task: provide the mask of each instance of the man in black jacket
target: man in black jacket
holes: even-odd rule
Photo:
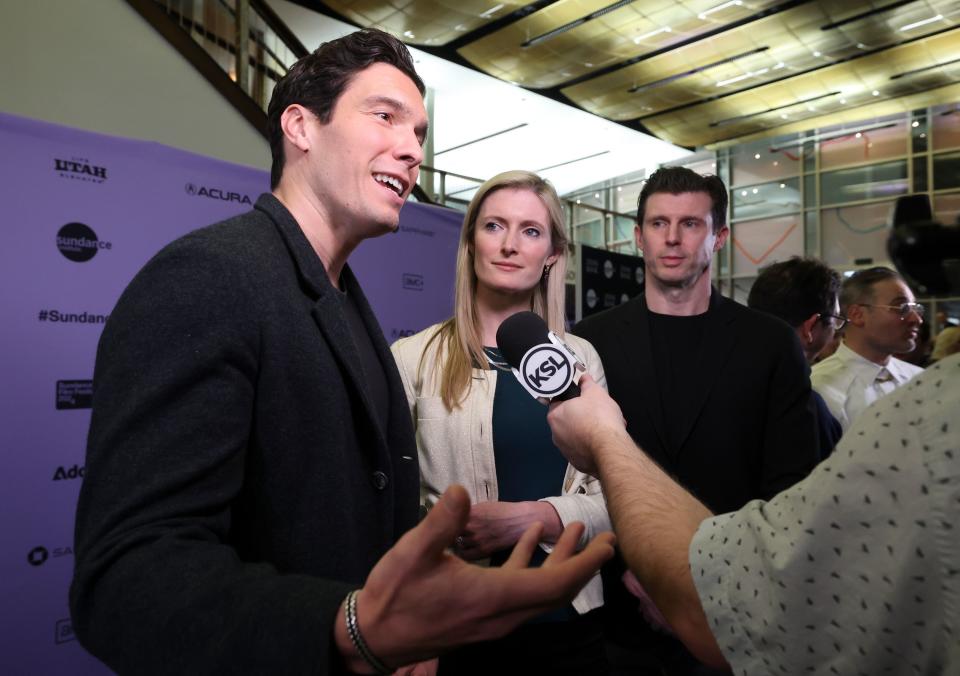
[[[418,527],[419,482],[416,445],[399,375],[379,327],[346,261],[359,242],[397,229],[400,209],[416,181],[427,124],[422,85],[403,43],[371,29],[327,43],[294,65],[275,89],[267,116],[273,157],[272,194],[261,195],[253,211],[188,235],[165,248],[136,276],[117,304],[99,344],[85,478],[77,512],[75,576],[70,595],[75,630],[83,645],[119,673],[289,673],[380,672],[431,657],[452,644],[498,636],[544,609],[570,600],[612,550],[606,535],[574,557],[578,528],[568,531],[553,562],[537,570],[524,565],[539,536],[536,526],[527,533],[511,563],[499,571],[468,565],[446,551],[467,520],[469,501],[463,488],[452,488]]]
[[[796,336],[785,323],[724,298],[709,283],[712,260],[730,235],[726,222],[727,190],[716,176],[701,176],[686,168],[670,167],[655,171],[647,180],[638,199],[637,246],[643,251],[646,273],[644,293],[633,300],[582,321],[572,331],[593,343],[604,365],[610,395],[621,407],[629,432],[637,444],[715,512],[733,511],[753,498],[769,498],[807,475],[817,462],[817,439],[806,364]],[[695,673],[701,668],[678,643],[639,624],[636,600],[626,595],[617,578],[624,568],[606,567],[605,593],[612,661],[629,673]]]
[[[778,317],[790,325],[797,334],[807,361],[812,364],[815,357],[846,323],[846,318],[840,314],[838,299],[841,283],[839,274],[817,259],[793,257],[788,260],[775,263],[763,268],[751,288],[747,303],[750,308]],[[820,460],[827,458],[843,434],[842,428],[818,392],[811,390],[816,415],[819,438]]]

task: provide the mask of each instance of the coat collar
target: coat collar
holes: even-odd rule
[[[374,430],[378,452],[374,462],[381,466],[388,456],[387,433],[376,414],[360,364],[360,356],[350,329],[343,305],[342,292],[334,287],[330,281],[323,263],[311,245],[298,223],[282,203],[273,194],[262,194],[254,207],[267,214],[275,224],[291,256],[304,287],[313,300],[312,315],[338,362],[346,380],[355,392],[362,405],[368,428]],[[390,420],[396,419],[394,392],[399,384],[399,377],[389,354],[381,329],[349,265],[345,264],[340,277],[344,290],[355,302],[383,366],[390,392]]]

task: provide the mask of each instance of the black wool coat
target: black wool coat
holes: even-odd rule
[[[342,304],[321,262],[292,216],[273,195],[262,195],[253,211],[187,235],[159,252],[131,282],[108,321],[98,348],[85,477],[77,509],[75,575],[70,595],[75,631],[83,645],[117,672],[141,674],[331,673],[341,668],[332,643],[332,622],[346,592],[361,585],[377,559],[417,520],[419,481],[415,439],[399,375],[379,326],[348,267],[341,277],[346,290],[356,301],[386,376],[390,397],[389,422],[385,430],[374,413]]]

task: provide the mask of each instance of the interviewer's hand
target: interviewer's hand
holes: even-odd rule
[[[599,439],[606,433],[622,434],[625,429],[625,421],[619,407],[603,388],[597,385],[588,374],[584,374],[579,381],[581,392],[580,396],[561,402],[551,403],[547,419],[552,431],[554,443],[574,467],[583,472],[598,476],[595,455]]]
[[[357,599],[358,625],[372,652],[390,666],[397,667],[432,657],[456,645],[501,637],[529,618],[569,602],[613,553],[614,534],[601,533],[580,552],[575,552],[584,525],[575,522],[566,528],[543,565],[537,568],[526,567],[542,533],[539,522],[525,531],[504,566],[492,569],[469,564],[448,551],[467,523],[470,509],[469,497],[463,486],[451,486],[419,525],[403,536],[375,565]],[[350,669],[364,667],[349,643],[342,606],[335,623],[335,640]]]

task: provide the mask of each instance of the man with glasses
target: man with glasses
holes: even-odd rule
[[[844,327],[847,319],[840,314],[838,299],[841,282],[839,274],[820,261],[812,258],[794,258],[772,264],[762,270],[752,286],[747,302],[750,308],[776,316],[794,328],[806,358],[810,364],[838,330]],[[843,433],[843,429],[817,391],[811,391],[811,397],[816,408],[818,429],[820,437],[820,459],[824,459],[830,454]]]
[[[923,321],[924,307],[916,302],[913,294],[901,276],[889,268],[873,267],[856,273],[845,281],[842,288],[840,302],[847,320],[843,341],[835,353],[815,366],[811,377],[813,387],[822,397],[845,431],[859,414],[872,403],[908,381],[924,369],[895,358],[893,354],[909,352],[915,349],[919,328]]]

